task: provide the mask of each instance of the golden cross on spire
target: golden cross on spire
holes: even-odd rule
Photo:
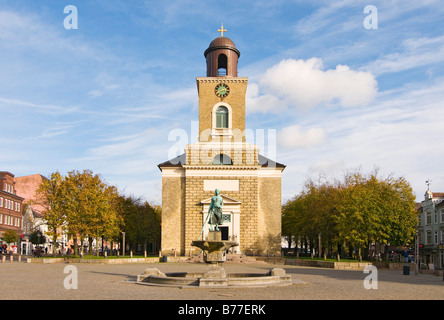
[[[223,33],[227,31],[227,30],[223,28],[223,22],[221,28],[222,29],[218,29],[218,32],[221,32],[221,37],[223,37]]]

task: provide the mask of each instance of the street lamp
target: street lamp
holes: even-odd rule
[[[124,258],[125,254],[125,232],[122,232],[123,238],[123,242],[122,255]]]

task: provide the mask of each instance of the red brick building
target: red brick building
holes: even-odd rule
[[[25,206],[28,204],[32,204],[32,209],[37,215],[41,216],[44,210],[42,206],[38,204],[36,197],[36,192],[39,187],[46,178],[40,174],[31,175],[19,177],[15,177],[14,181],[15,185],[16,194],[24,198],[23,205]]]
[[[15,186],[14,175],[9,172],[4,171],[0,171],[0,239],[6,230],[11,230],[16,231],[17,235],[21,234],[22,230],[22,219],[23,201],[25,199],[17,195]]]

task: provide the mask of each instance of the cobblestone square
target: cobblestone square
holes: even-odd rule
[[[145,268],[154,267],[164,272],[197,272],[206,269],[205,264],[174,263],[126,264],[116,265],[94,264],[70,264],[66,263],[42,264],[18,262],[0,264],[0,299],[7,300],[112,300],[249,300],[397,300],[442,300],[444,296],[444,284],[442,277],[429,274],[403,275],[402,270],[377,269],[378,289],[365,289],[364,280],[369,274],[359,271],[280,265],[256,264],[258,265],[225,264],[224,267],[228,273],[247,272],[264,273],[275,267],[282,267],[295,280],[302,281],[306,283],[282,287],[249,288],[235,289],[214,289],[153,287],[134,284],[137,275],[142,273]],[[78,281],[78,289],[65,289],[64,280],[70,274],[64,272],[66,266],[76,266]]]

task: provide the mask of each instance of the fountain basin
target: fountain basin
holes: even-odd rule
[[[228,250],[232,247],[238,246],[240,244],[234,241],[230,241],[222,240],[221,231],[209,231],[206,240],[198,240],[192,241],[191,245],[202,249],[204,261],[209,264],[217,265],[226,261],[226,254]]]
[[[157,268],[147,268],[142,275],[138,275],[136,283],[145,285],[175,287],[198,287],[202,288],[206,287],[215,288],[257,287],[278,286],[290,285],[294,283],[289,275],[286,275],[285,269],[275,268],[266,273],[235,273],[227,274],[222,267],[216,267],[212,266],[202,273],[196,272],[191,273],[185,272],[161,273]]]

